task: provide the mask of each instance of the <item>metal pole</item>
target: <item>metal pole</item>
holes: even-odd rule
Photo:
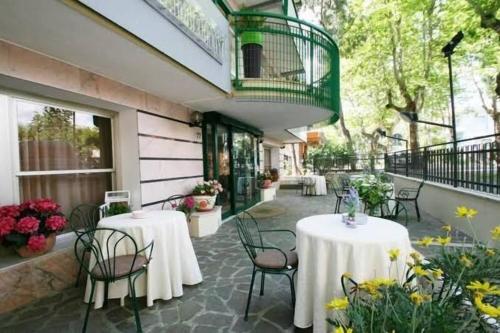
[[[453,153],[453,186],[456,187],[458,186],[458,160],[457,156],[458,152],[457,145],[456,122],[455,116],[454,95],[453,85],[452,68],[451,54],[447,55],[448,63],[449,74],[450,96],[451,101],[452,119]]]
[[[408,178],[409,174],[409,159],[408,144],[408,140],[405,140],[404,139],[406,148],[405,153],[405,174]]]

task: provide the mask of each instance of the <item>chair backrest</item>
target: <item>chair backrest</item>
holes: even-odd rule
[[[78,235],[84,232],[95,229],[101,217],[101,211],[99,206],[88,204],[81,204],[73,209],[70,215],[69,219],[69,223],[72,230]]]
[[[257,250],[254,246],[263,247],[263,242],[259,227],[257,222],[253,216],[249,212],[245,211],[237,215],[236,220],[236,225],[239,237],[247,253],[253,262],[257,254]]]
[[[97,228],[80,234],[76,240],[74,248],[76,257],[80,264],[91,278],[113,282],[117,277],[117,258],[122,255],[133,255],[133,259],[130,262],[130,268],[126,267],[129,274],[132,272],[139,252],[136,241],[127,233],[119,230],[108,228]],[[91,267],[84,263],[84,258],[82,251],[90,252],[92,262],[96,263]],[[103,235],[98,233],[104,233]]]
[[[417,199],[419,195],[421,190],[424,185],[425,181],[422,181],[419,185],[418,189],[417,190],[416,197]]]
[[[176,210],[179,205],[181,205],[185,197],[185,196],[180,194],[176,194],[171,196],[166,199],[162,206],[162,210]]]

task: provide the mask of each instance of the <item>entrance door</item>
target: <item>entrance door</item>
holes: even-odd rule
[[[222,215],[227,216],[231,214],[231,204],[232,192],[230,175],[231,177],[230,150],[230,139],[229,137],[230,133],[227,127],[222,125],[217,125],[216,138],[216,143],[215,148],[217,156],[216,162],[218,166],[217,171],[217,178],[223,188],[223,192],[219,194],[218,204],[222,206]]]
[[[232,137],[233,137],[232,151],[233,161],[233,172],[234,196],[235,212],[238,212],[255,204],[258,200],[258,196],[256,182],[256,141],[255,137],[248,133],[237,129],[233,129]]]

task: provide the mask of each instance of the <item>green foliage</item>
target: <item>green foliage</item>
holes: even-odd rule
[[[130,208],[127,203],[123,203],[119,202],[121,203],[110,203],[109,209],[108,207],[105,212],[105,216],[112,216],[116,215],[123,214],[130,212]]]
[[[307,164],[313,166],[320,174],[324,174],[328,171],[332,164],[332,161],[342,164],[347,164],[354,159],[355,159],[355,155],[352,149],[348,145],[336,144],[329,142],[324,144],[317,147],[312,147],[308,149],[306,161]]]
[[[391,185],[385,182],[384,179],[377,175],[367,175],[365,177],[353,180],[351,184],[358,192],[360,198],[364,203],[369,211],[371,213],[383,203],[389,197],[390,193],[393,189]]]

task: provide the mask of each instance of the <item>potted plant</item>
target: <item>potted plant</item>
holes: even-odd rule
[[[264,24],[266,19],[262,16],[247,15],[249,16],[237,16],[236,27],[241,31],[240,35],[241,47],[243,55],[244,74],[245,78],[260,78],[261,74],[262,53],[264,40],[264,36],[262,32],[258,31]],[[255,11],[243,9],[241,12],[251,13],[255,13]]]
[[[265,173],[258,173],[257,178],[259,188],[265,189],[271,187],[272,183],[272,178],[271,174],[267,171],[263,172]]]
[[[12,205],[0,207],[0,243],[5,246],[12,246],[21,257],[31,257],[43,254],[51,250],[55,244],[56,238],[56,233],[63,230],[67,222],[64,216],[60,211],[60,206],[50,199],[38,199],[24,202],[20,205]]]
[[[223,191],[221,184],[216,180],[211,180],[198,183],[193,190],[192,195],[195,202],[195,206],[197,211],[208,211],[212,210],[215,205],[216,200],[218,193]]]
[[[386,201],[390,194],[393,189],[391,184],[382,182],[380,178],[374,175],[368,175],[362,178],[357,179],[352,182],[352,186],[358,191],[360,198],[363,202],[370,215],[375,214],[376,210],[380,208],[380,205]]]
[[[184,198],[184,200],[175,208],[177,211],[181,211],[185,213],[188,222],[190,221],[190,217],[193,212],[195,211],[196,207],[196,203],[194,197],[190,196],[188,196]]]
[[[270,170],[271,178],[272,178],[272,182],[277,182],[279,179],[279,173],[278,169],[274,168]]]
[[[127,202],[113,202],[109,204],[109,207],[105,207],[104,210],[104,216],[108,216],[106,217],[117,215],[128,213],[131,211],[129,206]]]

